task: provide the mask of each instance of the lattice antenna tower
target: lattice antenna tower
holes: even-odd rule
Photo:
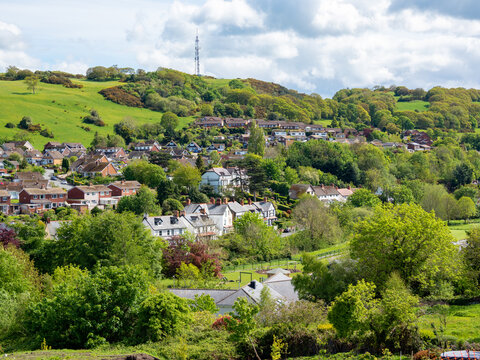
[[[200,63],[199,52],[200,50],[198,32],[198,28],[197,31],[195,43],[195,75],[200,76]]]

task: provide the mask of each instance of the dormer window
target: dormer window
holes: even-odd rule
[[[161,218],[155,218],[154,221],[154,225],[157,226],[161,225],[163,222]]]

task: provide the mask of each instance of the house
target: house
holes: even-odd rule
[[[298,295],[291,283],[291,278],[283,274],[278,274],[270,277],[262,283],[255,280],[253,280],[246,285],[237,290],[203,289],[169,289],[172,293],[180,297],[193,300],[198,296],[205,294],[211,296],[219,310],[219,314],[224,314],[233,311],[233,306],[236,300],[240,298],[246,298],[249,304],[260,304],[262,291],[265,287],[268,288],[271,298],[278,303],[288,303],[298,301]]]
[[[213,151],[221,152],[225,151],[225,144],[220,143],[212,144],[206,148],[207,152],[210,153]]]
[[[53,151],[47,151],[43,156],[43,158],[41,162],[42,165],[48,165],[61,166],[64,156],[59,152],[55,150],[51,150]]]
[[[209,204],[191,204],[189,199],[184,209],[185,213],[198,214],[205,214],[209,216],[213,220],[218,231],[218,235],[223,235],[231,231],[233,227],[233,214],[230,209],[226,200],[227,199],[217,199],[215,202],[215,199],[211,199]]]
[[[186,220],[183,216],[178,216],[178,214],[173,215],[165,216],[156,216],[150,217],[145,215],[143,219],[143,223],[151,232],[153,236],[163,237],[162,238],[168,241],[177,236],[181,236],[185,234],[188,230],[189,226]]]
[[[277,121],[273,121],[257,120],[256,122],[258,127],[261,128],[272,128],[270,129],[280,128],[280,124],[283,122]]]
[[[153,140],[149,140],[144,142],[133,143],[130,145],[130,149],[134,151],[142,151],[153,152],[162,150],[160,145],[157,141]]]
[[[258,209],[257,212],[260,213],[265,223],[269,226],[273,226],[273,224],[277,219],[276,214],[276,210],[272,202],[268,201],[269,200],[265,197],[263,201],[255,202],[253,202],[253,205]]]
[[[100,154],[104,155],[108,158],[112,159],[116,159],[125,158],[127,155],[123,147],[104,147],[102,148],[96,148],[95,151],[96,154]]]
[[[186,221],[189,232],[193,234],[197,240],[202,241],[206,241],[214,239],[217,237],[218,233],[215,223],[206,213],[194,214],[186,214],[183,211],[183,217]]]
[[[35,150],[35,149],[32,144],[28,141],[13,141],[11,142],[7,142],[2,145],[2,148],[5,150],[13,150],[18,148],[21,149],[28,151],[30,151]]]
[[[112,190],[108,187],[104,185],[90,185],[88,186],[76,186],[68,190],[68,196],[67,200],[71,207],[81,211],[85,209],[91,210],[96,207],[103,209],[107,207],[115,207],[118,202],[118,198],[112,196]]]
[[[248,177],[245,171],[237,168],[227,168],[215,167],[203,173],[200,186],[209,185],[213,187],[215,192],[222,193],[223,190],[234,187],[240,187],[245,186],[248,181]]]
[[[165,147],[168,149],[179,148],[179,147],[176,143],[176,142],[172,140],[166,144]]]
[[[343,197],[341,195],[338,191],[338,188],[332,185],[333,186],[326,186],[322,184],[322,185],[318,186],[314,186],[313,188],[315,192],[315,196],[321,201],[328,203],[331,203],[335,201],[344,201]]]
[[[111,176],[115,176],[119,174],[117,170],[110,161],[106,163],[99,161],[95,161],[85,164],[78,172],[84,177],[95,177],[99,176],[102,177]]]
[[[9,192],[6,190],[0,190],[0,212],[7,215],[8,214],[10,213],[11,200],[11,196]]]
[[[190,152],[191,153],[199,153],[203,150],[202,149],[195,141],[191,141],[186,147],[186,150]]]
[[[93,155],[86,155],[77,159],[70,167],[70,170],[76,172],[80,172],[83,168],[85,166],[90,163],[95,162],[103,162],[108,163],[109,161],[107,157],[103,154],[97,154]]]
[[[292,184],[290,189],[289,192],[289,197],[292,199],[298,199],[305,194],[313,196],[315,195],[315,191],[311,185],[307,184]]]
[[[355,189],[353,189],[349,186],[346,188],[341,188],[337,189],[341,197],[343,198],[342,201],[346,201],[350,195],[351,196],[354,193]]]
[[[200,120],[196,122],[196,125],[202,127],[206,128],[219,127],[223,127],[224,125],[224,120],[221,118],[217,117],[213,117],[209,116],[210,117],[206,117],[199,119]]]
[[[24,157],[28,164],[35,165],[33,166],[41,165],[41,164],[43,157],[42,153],[39,151],[34,149],[32,150],[25,151],[24,156]]]
[[[15,173],[13,182],[21,182],[25,180],[33,180],[37,181],[40,180],[44,180],[43,176],[41,173],[37,172],[19,172]]]
[[[42,213],[47,210],[65,206],[66,202],[66,191],[62,188],[50,188],[46,189],[28,188],[24,188],[19,194],[20,210],[29,213]]]
[[[224,125],[229,128],[247,128],[249,125],[251,120],[239,118],[228,118],[224,120]]]
[[[111,195],[114,197],[121,197],[126,196],[135,195],[139,189],[140,189],[141,185],[138,181],[127,181],[121,180],[123,181],[117,181],[112,183],[107,186],[109,187],[111,191]]]
[[[305,131],[301,130],[295,130],[293,131],[289,131],[289,135],[292,137],[299,138],[305,138],[306,134]]]

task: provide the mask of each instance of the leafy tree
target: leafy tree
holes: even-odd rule
[[[173,211],[180,211],[184,209],[184,208],[182,204],[179,200],[171,198],[170,198],[163,201],[162,206],[163,213],[166,215],[168,214],[172,214]]]
[[[125,140],[126,144],[128,144],[133,141],[136,135],[137,130],[137,126],[134,119],[127,117],[120,122],[115,124],[114,127],[114,132]]]
[[[62,169],[65,171],[63,172],[68,172],[70,167],[70,163],[68,159],[68,157],[67,159],[66,157],[62,159]]]
[[[473,171],[472,167],[467,164],[463,163],[462,163],[458,165],[457,165],[453,171],[452,176],[453,177],[452,182],[453,187],[456,188],[459,186],[472,183],[473,177]]]
[[[69,223],[64,224],[57,230],[57,240],[52,242],[53,263],[52,269],[56,266],[65,266],[69,264],[77,265],[86,269],[92,269],[97,265],[112,265],[137,264],[148,269],[157,277],[161,270],[161,249],[164,243],[160,239],[152,237],[149,230],[145,228],[141,219],[129,212],[118,214],[111,211],[106,211],[96,216],[88,215],[74,219]]]
[[[468,219],[475,216],[477,211],[476,208],[475,204],[471,198],[466,196],[464,196],[459,199],[457,204],[458,214],[458,218],[463,219],[464,219],[465,223],[466,223]]]
[[[462,251],[466,267],[470,272],[478,291],[480,288],[478,288],[480,285],[480,227],[475,227],[468,231],[467,245]]]
[[[165,130],[167,135],[171,137],[175,136],[175,130],[178,125],[179,121],[177,115],[171,112],[167,112],[162,115],[161,124],[162,126]]]
[[[39,81],[39,77],[35,75],[31,75],[31,76],[26,77],[24,81],[27,86],[27,89],[32,91],[33,94],[35,94],[35,92],[38,86]]]
[[[255,121],[252,121],[250,127],[250,136],[248,142],[248,152],[263,157],[265,152],[265,141],[263,129],[262,129],[258,127]]]
[[[138,343],[140,339],[143,341],[159,341],[168,336],[178,334],[183,327],[192,321],[190,308],[187,301],[169,292],[165,292],[159,294],[153,295],[149,297],[141,304],[138,315],[138,320],[136,330],[136,337]]]
[[[358,189],[348,198],[347,203],[350,204],[355,207],[374,207],[379,204],[380,204],[380,200],[377,196],[367,189],[360,188],[362,189]]]
[[[159,184],[157,188],[157,199],[159,204],[163,204],[165,200],[173,198],[174,199],[178,199],[179,195],[180,195],[180,191],[178,187],[173,181],[167,179],[163,179]]]
[[[179,186],[184,186],[190,188],[197,188],[201,180],[201,175],[198,169],[189,165],[180,164],[180,165],[175,171],[173,175],[173,179],[175,183]]]
[[[142,186],[135,195],[128,196],[122,197],[118,203],[117,208],[117,212],[121,213],[125,211],[130,211],[138,215],[149,214],[157,214],[159,210],[156,200],[156,194],[147,187],[146,186]]]
[[[446,219],[445,209],[444,202],[448,194],[445,188],[441,185],[424,184],[424,193],[420,204],[425,211],[429,212],[433,210],[437,216],[443,219]]]
[[[166,180],[166,176],[164,171],[161,167],[157,165],[151,164],[147,161],[143,160],[135,160],[126,167],[123,172],[126,180],[136,180],[143,184],[144,184],[151,188],[156,188]]]
[[[443,212],[439,214],[443,218],[441,219],[447,220],[447,224],[449,225],[451,220],[456,219],[459,214],[458,203],[454,196],[451,194],[445,194],[441,199],[442,203],[441,204]]]
[[[7,248],[9,246],[13,246],[17,248],[20,247],[20,242],[17,237],[17,235],[14,230],[5,226],[1,226],[3,227],[0,227],[0,244],[3,245],[3,248]]]
[[[454,240],[447,226],[432,213],[427,213],[417,205],[402,204],[400,205],[387,205],[376,208],[373,216],[358,224],[357,232],[350,244],[351,257],[358,262],[360,272],[365,278],[374,282],[380,289],[384,285],[390,273],[397,271],[407,285],[417,293],[427,294],[441,280],[450,280],[455,276],[456,258],[453,242]]]
[[[201,295],[196,295],[195,294],[194,299],[190,304],[190,308],[194,311],[204,311],[212,313],[217,313],[219,310],[217,306],[216,305],[215,301],[210,295],[206,294],[199,294]]]
[[[160,152],[151,152],[150,154],[149,161],[153,164],[160,166],[163,168],[167,167],[169,162],[172,158],[171,154]]]
[[[200,106],[200,110],[201,116],[213,116],[214,110],[213,111],[213,106],[209,104],[203,104]]]
[[[318,259],[314,256],[309,254],[303,254],[302,257],[303,272],[295,276],[292,280],[292,282],[301,299],[313,301],[323,300],[328,303],[347,289],[347,286],[355,281],[356,277],[354,264],[351,260],[335,261],[327,266],[323,261]]]
[[[308,240],[304,245],[302,250],[310,251],[318,249],[324,244],[332,244],[337,242],[341,235],[341,230],[336,215],[331,213],[328,207],[316,197],[312,196],[306,196],[300,200],[293,210],[292,217],[294,221],[302,230],[302,236],[306,237]]]
[[[464,196],[469,197],[475,202],[480,196],[479,190],[476,187],[472,186],[463,186],[454,191],[454,195],[457,200],[458,200]]]
[[[192,264],[200,270],[205,277],[219,277],[221,268],[217,254],[211,252],[207,244],[194,241],[187,237],[183,236],[171,238],[168,246],[163,251],[163,262],[164,266],[163,271],[165,275],[171,277],[175,275],[182,264]]]
[[[63,268],[57,268],[52,279],[52,288],[46,296],[41,301],[31,304],[25,316],[23,326],[32,344],[38,344],[44,339],[55,348],[88,348],[111,342],[118,342],[131,337],[132,324],[136,324],[139,305],[144,298],[148,288],[148,278],[145,271],[134,267],[99,267],[95,273],[91,274],[87,271],[70,266]]]
[[[19,128],[26,130],[32,125],[32,119],[28,116],[23,116],[21,120],[18,125]]]
[[[267,186],[267,178],[263,164],[263,159],[259,155],[253,154],[247,154],[241,162],[241,167],[247,171],[249,178],[249,182],[248,184],[250,192],[255,193],[263,193],[263,192]]]
[[[239,342],[248,342],[253,348],[258,359],[261,360],[257,352],[254,342],[252,338],[252,334],[257,325],[255,319],[255,317],[259,310],[258,306],[253,304],[249,304],[246,298],[241,297],[235,301],[233,308],[234,312],[230,313],[231,318],[226,318],[228,328],[232,333],[232,340]]]

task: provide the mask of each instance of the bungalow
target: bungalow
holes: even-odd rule
[[[315,192],[315,196],[321,201],[328,203],[330,203],[334,201],[344,201],[343,197],[341,195],[338,191],[338,188],[334,186],[328,186],[323,185],[319,186],[314,186],[313,188]]]
[[[34,146],[28,141],[14,141],[10,142],[7,142],[2,145],[2,148],[5,150],[13,150],[18,148],[23,149],[27,151],[35,150]]]
[[[191,153],[200,153],[202,151],[202,147],[200,147],[195,141],[191,141],[186,147],[186,150],[190,152]]]
[[[41,164],[43,157],[42,153],[40,151],[33,149],[34,150],[29,150],[24,153],[24,157],[28,164],[35,165],[33,166],[41,165]]]
[[[102,148],[96,148],[95,151],[96,154],[100,154],[104,155],[108,158],[113,159],[123,158],[127,156],[126,152],[125,152],[124,148],[120,147],[106,147]]]
[[[105,163],[105,162],[96,161],[87,164],[83,166],[79,173],[84,177],[95,177],[99,176],[101,177],[112,176],[116,176],[119,174],[117,170],[113,165],[113,164],[109,162]]]
[[[46,189],[28,188],[24,188],[19,195],[19,201],[21,210],[31,213],[41,213],[49,209],[53,209],[59,207],[65,206],[66,202],[66,191],[62,188],[50,188]]]
[[[130,145],[130,149],[136,151],[144,151],[153,152],[162,150],[160,145],[157,141],[153,140],[143,142],[133,143]]]
[[[110,206],[115,207],[118,202],[118,198],[112,197],[112,190],[108,187],[104,185],[90,185],[88,186],[76,186],[72,188],[68,191],[68,196],[67,200],[70,205],[77,210],[81,210],[86,207],[90,210],[96,207],[103,208]]]
[[[250,120],[249,119],[235,118],[227,118],[224,123],[226,127],[231,128],[246,128],[249,126],[250,122]]]
[[[218,144],[212,144],[206,148],[207,152],[210,153],[213,151],[221,152],[225,151],[225,144],[221,144],[216,143]]]
[[[196,122],[196,125],[202,127],[206,128],[217,127],[223,127],[224,125],[224,121],[222,118],[216,117],[205,117]]]
[[[64,156],[59,152],[55,150],[51,151],[46,151],[41,162],[42,165],[51,165],[58,166],[62,165],[62,163]]]

